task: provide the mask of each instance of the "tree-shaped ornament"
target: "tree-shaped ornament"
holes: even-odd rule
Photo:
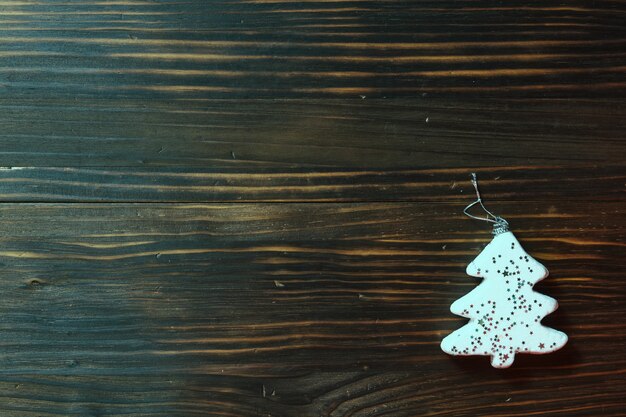
[[[491,356],[491,365],[496,368],[506,368],[512,365],[516,353],[546,354],[557,350],[566,344],[568,338],[565,333],[542,325],[540,320],[557,309],[558,305],[556,300],[533,290],[534,284],[548,276],[548,271],[543,265],[526,253],[512,232],[508,230],[508,222],[502,218],[495,216],[485,208],[480,197],[475,174],[472,174],[472,183],[476,190],[477,200],[466,207],[464,213],[472,218],[491,222],[494,226],[492,240],[472,262],[467,266],[466,273],[471,276],[482,278],[482,282],[472,291],[454,302],[450,307],[451,313],[471,319],[467,324],[444,338],[440,345],[443,351],[452,355],[480,355]],[[474,216],[468,213],[469,208],[478,203],[487,214],[486,218]]]

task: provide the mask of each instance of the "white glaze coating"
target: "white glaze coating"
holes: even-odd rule
[[[508,368],[512,363],[517,352],[539,354],[549,353],[559,349],[565,345],[568,339],[566,333],[541,325],[541,319],[558,308],[558,304],[555,299],[533,291],[533,285],[548,276],[548,270],[524,251],[511,231],[498,234],[468,266],[466,271],[468,275],[484,278],[482,282],[472,291],[454,302],[450,309],[452,313],[471,319],[466,325],[445,337],[441,343],[441,347],[444,352],[454,355],[491,355],[491,365],[497,368]]]

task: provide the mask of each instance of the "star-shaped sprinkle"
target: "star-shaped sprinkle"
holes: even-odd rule
[[[544,343],[540,343],[539,346],[540,349],[544,349],[545,345]]]

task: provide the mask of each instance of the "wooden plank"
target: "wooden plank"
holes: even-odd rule
[[[609,99],[597,100],[451,100],[431,98],[386,100],[314,100],[186,101],[87,99],[4,98],[0,99],[0,166],[125,166],[228,168],[241,171],[302,168],[385,169],[453,168],[507,166],[554,166],[579,164],[598,165],[623,164],[626,153],[626,111],[621,102]]]
[[[533,413],[544,415],[622,415],[626,368],[623,356],[626,340],[619,317],[624,315],[624,208],[621,202],[561,200],[549,206],[535,202],[493,203],[491,209],[507,217],[527,250],[550,268],[551,276],[537,289],[558,299],[561,307],[545,322],[568,333],[571,341],[562,351],[546,356],[520,356],[512,370],[492,370],[484,358],[453,359],[442,353],[437,345],[443,336],[464,322],[449,312],[448,305],[478,283],[464,274],[465,266],[490,238],[488,227],[463,216],[457,203],[274,204],[1,204],[0,211],[2,230],[0,297],[1,326],[0,407],[3,416],[132,415],[142,416],[239,415],[319,416],[342,415],[515,415]]]
[[[178,2],[146,1],[112,2],[68,0],[64,1],[4,1],[0,6],[0,87],[4,97],[44,96],[83,97],[189,98],[384,97],[430,94],[454,96],[543,97],[602,97],[625,90],[624,76],[625,11],[622,3],[604,0],[582,5],[566,4],[556,0],[495,2],[490,0],[408,1],[260,1],[234,0],[217,2],[201,0]]]
[[[355,170],[299,167],[295,168],[243,167],[242,168],[158,167],[10,167],[0,168],[0,201],[7,202],[260,202],[313,202],[416,201],[426,202],[441,201],[469,204],[474,199],[474,191],[468,176],[473,170],[478,173],[487,200],[522,201],[536,200],[550,206],[554,201],[582,200],[589,201],[623,201],[626,174],[623,165],[595,166],[575,164],[571,166],[515,166],[484,168],[466,167],[404,170]]]
[[[624,172],[626,109],[623,105],[626,33],[623,4],[612,0],[572,4],[559,1],[423,0],[354,0],[22,1],[0,1],[0,288],[0,415],[8,417],[79,416],[270,416],[293,417],[348,416],[623,416],[626,382],[624,316]],[[507,218],[526,249],[549,267],[551,276],[537,289],[558,299],[562,307],[545,322],[570,334],[570,343],[555,355],[519,357],[511,370],[493,370],[483,358],[451,358],[439,351],[440,338],[465,321],[449,313],[449,304],[478,284],[463,269],[490,238],[488,226],[465,218],[459,211],[473,196],[466,174],[478,170],[489,207]]]

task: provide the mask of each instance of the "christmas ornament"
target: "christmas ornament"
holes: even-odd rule
[[[566,344],[568,338],[565,333],[542,325],[541,319],[558,308],[557,300],[532,290],[535,284],[548,276],[548,270],[540,263],[526,253],[514,235],[508,228],[508,222],[502,218],[494,215],[485,208],[478,190],[476,175],[472,173],[472,183],[476,191],[477,200],[470,204],[464,209],[464,213],[472,218],[493,223],[493,239],[467,267],[466,273],[471,276],[482,278],[482,282],[472,291],[454,302],[450,307],[451,313],[471,319],[467,324],[444,338],[440,345],[443,351],[452,355],[491,355],[491,365],[496,368],[506,368],[512,365],[516,353],[546,354],[557,350]],[[479,203],[489,217],[479,217],[469,214],[467,210]]]

